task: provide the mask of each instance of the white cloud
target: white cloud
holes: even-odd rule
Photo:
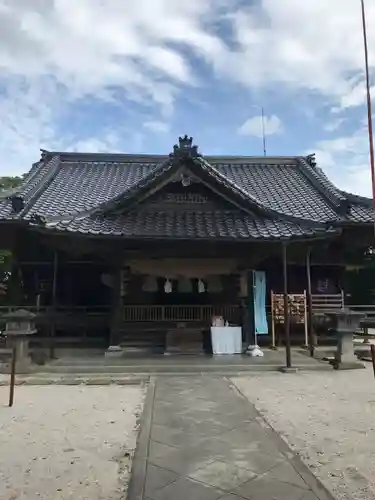
[[[323,129],[328,132],[332,132],[337,130],[344,122],[344,118],[341,117],[330,121],[328,121],[323,125]]]
[[[213,54],[222,51],[223,43],[206,29],[210,15],[215,22],[220,8],[220,0],[177,2],[173,0],[140,0],[132,3],[119,0],[78,0],[74,3],[63,0],[0,0],[0,30],[1,34],[0,55],[0,172],[24,172],[38,156],[40,147],[52,149],[76,149],[87,144],[97,150],[106,150],[113,146],[113,141],[105,139],[106,131],[98,130],[98,137],[86,138],[86,131],[74,142],[71,137],[61,136],[58,127],[58,120],[75,101],[84,98],[124,102],[129,99],[150,107],[157,106],[164,119],[170,117],[179,88],[197,84],[197,79],[186,55],[186,49],[207,60]],[[132,142],[139,143],[136,134],[132,132]],[[127,144],[119,143],[119,147],[126,148]]]
[[[44,0],[0,0],[0,23],[2,35],[2,43],[0,49],[0,67],[11,75],[21,74],[29,77],[53,75],[58,82],[66,86],[74,95],[97,94],[110,87],[117,86],[123,88],[130,96],[140,94],[163,104],[166,99],[165,79],[172,84],[191,83],[194,79],[191,68],[187,60],[172,43],[184,45],[204,57],[220,51],[222,45],[220,40],[206,33],[203,27],[207,14],[216,12],[213,0],[205,2],[196,1],[175,3],[171,0],[139,0],[133,3],[111,0],[104,3],[99,0],[80,0],[74,3],[63,0],[48,1]],[[162,95],[159,99],[159,89]]]
[[[83,139],[73,141],[71,144],[67,143],[66,148],[67,151],[83,152],[96,153],[104,153],[108,152],[119,153],[123,152],[120,147],[122,136],[118,133],[109,131],[100,138],[94,137],[81,138]]]
[[[145,129],[161,130],[163,123],[168,123],[181,89],[189,96],[189,90],[202,83],[192,61],[198,59],[218,75],[218,84],[229,85],[234,82],[253,90],[289,90],[292,104],[294,94],[314,92],[332,108],[344,110],[364,104],[363,43],[359,0],[258,0],[258,6],[247,7],[245,2],[233,0],[190,0],[184,3],[173,0],[138,0],[134,2],[119,0],[0,0],[0,159],[0,171],[21,173],[39,156],[39,147],[61,149],[87,145],[95,149],[124,148],[122,141],[113,140],[112,131],[100,130],[97,137],[74,138],[61,135],[56,124],[69,105],[89,96],[96,100],[124,101],[128,99],[147,105],[160,117],[160,125],[144,125]],[[367,0],[367,8],[370,64],[372,72],[375,67],[375,29],[375,2]],[[267,133],[271,135],[275,122],[266,123]],[[330,146],[326,143],[324,150],[329,152]],[[258,122],[257,135],[262,133]]]
[[[169,132],[170,128],[169,124],[165,122],[154,120],[156,121],[147,121],[143,123],[143,127],[153,132],[162,133]]]
[[[367,196],[371,196],[371,175],[369,155],[369,146],[367,130],[363,128],[353,134],[336,138],[331,140],[326,140],[318,142],[315,150],[318,163],[325,171],[330,178],[337,186],[346,191]]]
[[[7,75],[21,75],[29,78],[53,75],[57,82],[67,87],[73,96],[85,94],[106,94],[111,87],[118,86],[131,96],[149,98],[169,107],[173,101],[175,85],[194,83],[197,78],[181,46],[199,56],[221,73],[248,86],[282,83],[298,88],[306,88],[342,98],[356,92],[363,73],[363,45],[359,4],[359,0],[304,0],[260,0],[262,8],[245,8],[235,1],[217,0],[178,2],[174,0],[141,0],[131,3],[118,0],[78,0],[74,3],[63,0],[0,0],[0,28],[2,35],[0,50],[0,67]],[[219,36],[216,24],[225,17],[232,31],[238,48],[232,51]],[[369,29],[370,63],[375,67],[375,31]],[[367,2],[368,26],[375,25],[375,3]]]
[[[344,110],[348,108],[360,106],[365,104],[367,95],[366,90],[365,82],[361,82],[354,87],[353,87],[351,91],[347,94],[342,97],[339,108],[340,110]],[[375,96],[375,86],[370,87],[370,93]]]
[[[30,168],[31,164],[39,158],[40,148],[55,144],[56,140],[53,125],[54,120],[59,111],[59,101],[56,95],[54,85],[46,79],[42,88],[37,81],[32,85],[28,85],[21,79],[17,79],[4,86],[4,97],[0,97],[0,114],[1,118],[0,127],[0,175],[12,173],[19,174],[23,173]]]
[[[222,65],[218,62],[217,69],[228,73],[244,84],[262,86],[277,83],[283,84],[292,89],[304,89],[315,91],[335,98],[339,104],[345,96],[351,94],[363,78],[364,59],[360,4],[359,0],[332,0],[328,2],[324,0],[262,0],[262,9],[249,8],[233,14],[234,36],[239,49],[228,56]],[[370,67],[375,68],[375,31],[368,29]],[[375,25],[375,2],[367,1],[367,19],[369,27]]]
[[[238,134],[248,136],[263,137],[263,129],[262,116],[254,116],[245,121],[238,130]],[[279,117],[275,115],[269,117],[265,116],[264,119],[264,131],[267,136],[281,133],[283,129],[282,123]]]

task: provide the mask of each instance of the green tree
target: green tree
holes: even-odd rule
[[[13,189],[19,186],[24,178],[17,176],[3,176],[1,177],[0,178],[0,191],[2,190],[6,190]]]

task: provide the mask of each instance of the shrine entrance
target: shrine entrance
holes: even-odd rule
[[[177,353],[186,354],[211,353],[210,333],[213,317],[222,316],[225,321],[238,324],[241,320],[238,287],[239,279],[235,259],[207,259],[161,258],[159,259],[138,259],[128,263],[122,302],[122,317],[127,335],[123,335],[122,342],[124,346],[135,338],[129,332],[138,330],[138,340],[148,332],[154,332],[155,346],[161,346],[164,341],[164,352],[168,354]]]

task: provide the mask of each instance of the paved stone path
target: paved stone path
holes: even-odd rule
[[[129,500],[242,500],[332,500],[317,480],[259,415],[252,404],[243,398],[227,379],[219,377],[169,378],[157,377],[146,405],[140,438],[133,466],[133,472],[129,492]]]

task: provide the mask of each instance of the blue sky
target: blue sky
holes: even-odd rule
[[[211,154],[262,155],[260,109],[264,106],[268,153],[272,155],[295,155],[316,152],[319,164],[340,188],[366,195],[371,193],[366,125],[360,0],[213,0],[181,2],[174,0],[138,0],[134,2],[119,0],[0,0],[0,30],[2,37],[0,48],[0,174],[23,174],[39,156],[39,148],[58,150],[169,153],[180,134],[192,135],[201,152]],[[369,29],[370,72],[375,78],[375,30]],[[367,0],[368,27],[375,26],[375,3]]]

